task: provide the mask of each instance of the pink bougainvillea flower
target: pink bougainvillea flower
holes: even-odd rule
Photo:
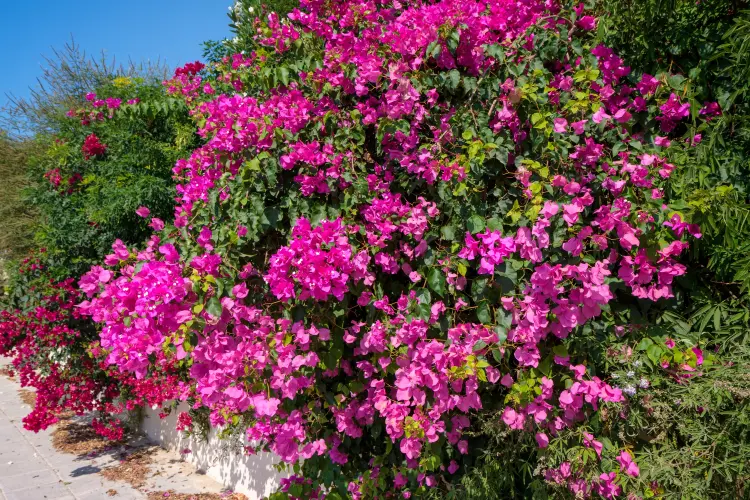
[[[628,451],[622,450],[620,454],[617,458],[622,472],[633,477],[638,477],[640,472],[639,468]]]
[[[592,16],[588,15],[582,17],[576,22],[576,26],[584,30],[589,31],[596,29],[597,22],[596,18]]]
[[[548,436],[544,433],[536,433],[535,438],[540,449],[541,448],[547,448],[549,444],[549,440]]]

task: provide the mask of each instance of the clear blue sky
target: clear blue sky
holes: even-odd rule
[[[135,62],[162,59],[172,68],[200,58],[202,54],[201,42],[211,39],[220,39],[229,35],[227,11],[233,0],[10,0],[4,3],[0,19],[0,105],[5,104],[7,92],[23,97],[28,96],[28,87],[35,84],[46,55],[51,55],[53,48],[61,48],[72,38],[89,54],[97,55],[104,49],[107,55],[125,64],[130,58]]]

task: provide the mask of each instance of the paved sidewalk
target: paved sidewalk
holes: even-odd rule
[[[123,482],[110,481],[98,473],[106,467],[120,463],[115,453],[106,453],[95,458],[61,453],[53,448],[51,442],[52,428],[37,434],[23,429],[21,419],[32,410],[28,405],[24,404],[18,394],[20,386],[17,382],[0,375],[0,500],[146,500],[148,491],[173,491],[181,493],[222,493],[221,486],[206,476],[197,472],[177,455],[163,450],[155,453],[146,486],[138,490]],[[6,360],[0,358],[0,365],[6,364]]]

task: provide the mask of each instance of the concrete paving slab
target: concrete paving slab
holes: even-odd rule
[[[76,500],[76,497],[61,483],[48,484],[32,486],[28,488],[9,491],[5,490],[8,500]]]
[[[0,484],[4,483],[3,478],[12,477],[25,473],[35,472],[48,470],[50,466],[40,459],[30,459],[23,456],[15,456],[14,459],[0,464]]]
[[[48,474],[47,469],[34,472],[28,472],[12,476],[7,476],[2,478],[3,489],[11,491],[26,489],[31,487],[42,486],[49,484],[57,484],[61,482],[61,480],[53,475]]]

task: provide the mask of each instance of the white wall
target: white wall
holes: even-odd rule
[[[278,473],[273,466],[279,461],[274,455],[267,453],[250,456],[244,455],[239,447],[218,438],[216,429],[211,429],[207,442],[195,437],[186,438],[183,433],[176,431],[177,414],[188,409],[183,403],[165,419],[160,419],[157,411],[146,409],[141,428],[148,438],[164,448],[178,452],[187,448],[192,452],[184,455],[185,459],[210,477],[234,492],[245,494],[249,500],[259,500],[276,491],[280,480],[289,474]]]

